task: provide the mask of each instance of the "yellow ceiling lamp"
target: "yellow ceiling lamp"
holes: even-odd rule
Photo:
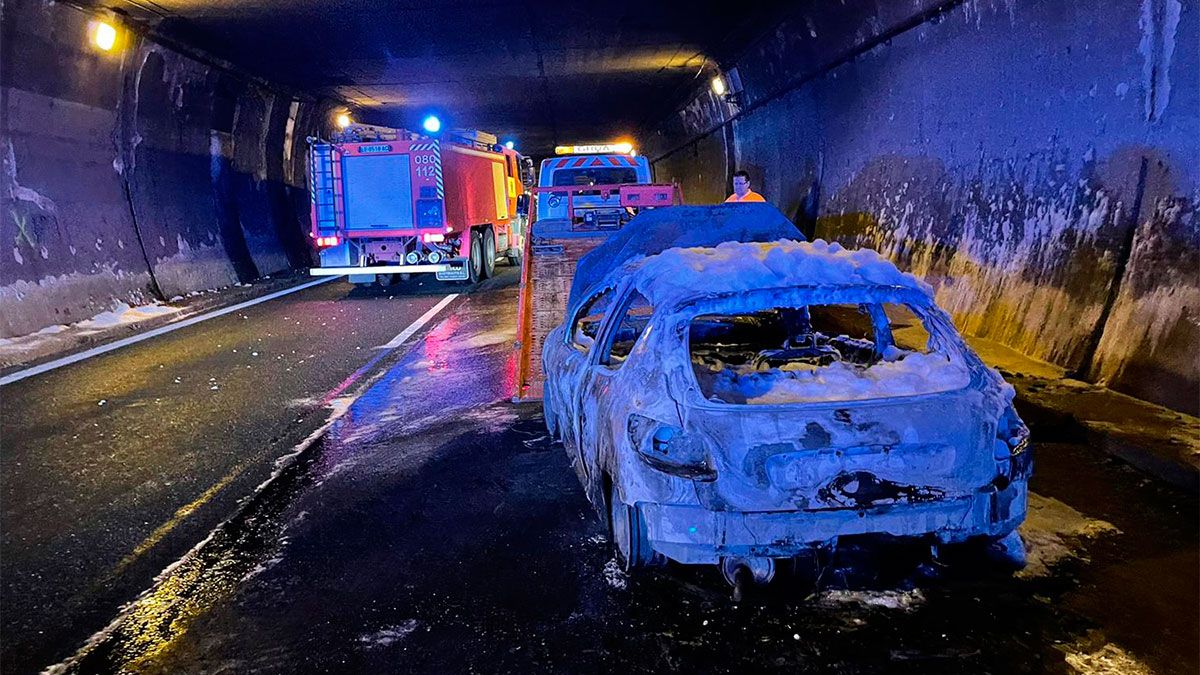
[[[89,40],[94,47],[102,51],[109,52],[113,50],[117,44],[119,35],[117,26],[107,20],[97,19],[89,22]]]

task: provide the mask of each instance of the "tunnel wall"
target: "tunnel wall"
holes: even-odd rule
[[[1200,182],[1200,91],[1198,10],[1177,0],[1062,2],[1049,0],[888,3],[879,0],[847,0],[835,12],[794,14],[729,65],[742,80],[741,100],[727,104],[706,91],[648,136],[647,151],[660,177],[698,184],[687,194],[712,201],[729,191],[723,177],[692,167],[688,154],[722,136],[734,139],[728,160],[749,170],[757,188],[810,235],[879,250],[930,282],[962,331],[1001,342],[1031,356],[1055,363],[1080,377],[1195,414],[1200,403],[1197,349],[1200,344]]]
[[[238,74],[216,62],[199,60],[127,32],[113,54],[100,52],[87,43],[89,15],[69,7],[32,0],[5,0],[0,11],[0,91],[4,111],[0,126],[0,193],[4,198],[0,237],[0,337],[18,336],[87,318],[123,302],[134,305],[234,283],[309,264],[308,217],[304,164],[305,138],[321,126],[330,103],[297,98],[279,88]]]

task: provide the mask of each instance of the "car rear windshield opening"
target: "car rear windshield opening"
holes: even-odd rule
[[[732,404],[779,404],[826,401],[842,401],[917,395],[960,389],[970,382],[970,374],[957,352],[943,348],[932,337],[925,320],[906,305],[885,303],[870,305],[830,304],[775,308],[741,313],[697,315],[689,325],[689,351],[694,374],[705,399]]]

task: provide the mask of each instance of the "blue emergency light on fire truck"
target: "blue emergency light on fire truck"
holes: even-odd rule
[[[532,184],[532,163],[515,151],[500,144],[495,136],[477,131],[452,131],[437,139],[398,129],[352,124],[327,141],[310,139],[310,193],[312,208],[312,236],[320,252],[320,266],[309,270],[314,276],[348,275],[353,283],[389,282],[399,275],[434,272],[438,279],[475,282],[493,275],[497,257],[518,263],[528,223],[526,187]]]

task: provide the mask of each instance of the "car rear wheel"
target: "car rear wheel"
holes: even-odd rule
[[[647,532],[645,522],[638,508],[626,504],[622,501],[614,488],[610,488],[607,499],[609,507],[609,536],[617,563],[623,571],[630,572],[652,566],[661,565],[666,560],[652,550],[647,540]]]
[[[495,235],[491,228],[488,228],[483,231],[483,240],[482,244],[483,256],[483,273],[484,277],[489,278],[493,277],[495,273],[496,256],[495,243]]]

